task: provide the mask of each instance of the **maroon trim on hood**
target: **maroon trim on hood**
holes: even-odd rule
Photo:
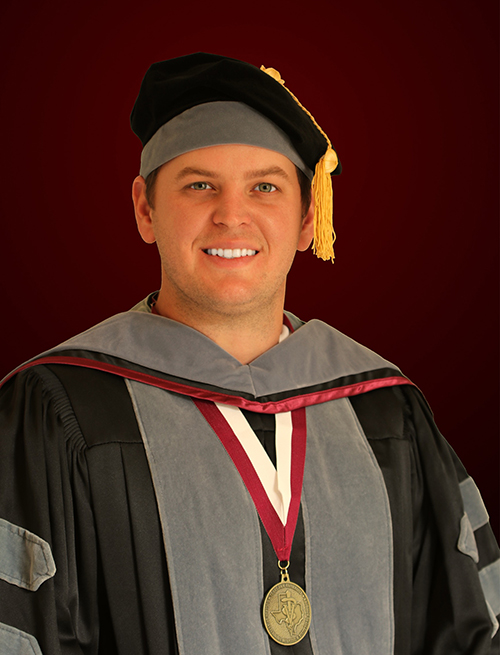
[[[94,360],[89,358],[60,355],[50,355],[26,363],[15,370],[3,380],[2,385],[16,374],[36,365],[53,364],[71,365],[99,370],[170,391],[202,400],[223,403],[262,413],[276,413],[293,410],[330,401],[335,399],[358,395],[376,389],[407,384],[416,386],[402,375],[392,375],[371,379],[357,381],[346,385],[300,393],[291,397],[268,401],[252,400],[241,396],[228,394],[198,387],[162,378],[152,374],[130,369],[124,366]]]

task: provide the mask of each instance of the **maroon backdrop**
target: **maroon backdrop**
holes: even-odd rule
[[[321,263],[310,252],[299,255],[290,276],[287,307],[303,318],[320,317],[399,365],[427,396],[440,427],[479,484],[498,531],[498,125],[498,9],[496,0],[456,0],[319,2],[294,6],[289,0],[266,5],[243,3],[191,3],[104,1],[75,4],[53,1],[16,3],[6,0],[0,11],[2,25],[0,97],[2,134],[1,253],[1,302],[4,318],[1,373],[114,313],[128,308],[159,285],[159,267],[156,252],[138,240],[129,189],[138,168],[140,144],[129,128],[128,117],[143,74],[151,62],[200,50],[219,53],[278,68],[290,89],[305,103],[331,138],[340,155],[345,171],[335,182],[336,264]]]

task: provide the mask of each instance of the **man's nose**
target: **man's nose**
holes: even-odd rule
[[[239,225],[248,223],[252,221],[250,209],[248,205],[248,200],[243,193],[236,191],[227,191],[220,194],[216,202],[213,212],[213,219],[214,223],[231,227],[235,227]]]

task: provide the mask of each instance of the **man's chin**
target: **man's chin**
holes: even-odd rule
[[[266,315],[273,311],[276,307],[282,307],[283,301],[283,294],[264,294],[260,295],[240,287],[238,288],[226,289],[222,292],[204,296],[203,303],[207,317],[212,316],[213,318],[220,317],[225,320],[234,319],[242,319],[249,316],[253,317]]]

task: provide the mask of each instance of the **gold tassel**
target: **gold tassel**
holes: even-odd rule
[[[338,158],[327,135],[318,124],[312,115],[286,86],[277,69],[261,66],[261,70],[269,75],[283,86],[290,94],[300,107],[304,110],[327,141],[328,145],[326,152],[316,164],[312,185],[315,203],[314,220],[314,232],[313,251],[317,257],[326,260],[330,259],[334,262],[334,255],[333,244],[336,238],[333,228],[333,192],[330,174],[334,171],[338,164]]]
[[[318,258],[334,261],[334,256],[333,244],[336,238],[333,228],[333,192],[330,174],[336,167],[338,163],[338,159],[336,154],[330,146],[325,154],[316,165],[315,172],[312,183],[315,207],[314,212],[314,232],[313,251]]]

